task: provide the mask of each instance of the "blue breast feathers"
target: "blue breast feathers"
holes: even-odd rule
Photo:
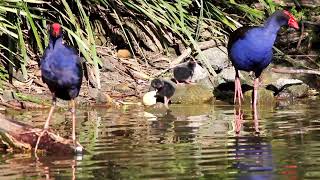
[[[236,41],[231,47],[230,52],[230,57],[232,62],[236,69],[241,70],[249,71],[253,71],[259,73],[270,64],[273,55],[272,50],[273,45],[276,38],[276,34],[272,33],[265,32],[262,28],[254,28],[248,31],[247,31],[245,35],[241,38]]]
[[[71,98],[75,98],[78,95],[82,81],[82,69],[80,61],[80,57],[76,54],[74,50],[62,44],[55,44],[54,48],[49,46],[46,50],[44,57],[41,61],[41,65],[42,79],[48,86],[51,91],[56,94],[57,97],[67,100]]]

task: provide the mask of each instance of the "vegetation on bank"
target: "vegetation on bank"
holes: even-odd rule
[[[143,0],[64,0],[55,1],[26,0],[5,0],[0,2],[0,27],[1,39],[0,43],[1,53],[0,80],[6,80],[15,72],[22,72],[24,82],[33,77],[32,73],[29,69],[36,67],[48,42],[47,25],[52,22],[61,22],[65,31],[65,40],[70,44],[76,47],[83,58],[86,72],[91,72],[95,86],[100,89],[100,69],[103,65],[97,47],[102,46],[106,47],[111,46],[117,49],[129,49],[134,57],[148,63],[148,52],[169,53],[168,48],[177,48],[192,46],[194,54],[202,52],[196,43],[213,39],[225,42],[229,32],[244,24],[260,24],[266,17],[277,9],[282,8],[290,9],[298,18],[302,18],[306,10],[297,10],[297,4],[289,5],[282,1],[264,0],[247,1],[243,0],[210,1],[202,0],[182,0],[178,1],[166,0],[147,1]],[[208,71],[214,73],[211,67],[207,66]],[[209,64],[204,60],[203,65]],[[182,52],[177,51],[177,55]]]

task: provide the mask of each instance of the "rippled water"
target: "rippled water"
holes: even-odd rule
[[[171,106],[171,112],[146,112],[140,107],[128,107],[120,109],[105,109],[101,108],[82,110],[77,110],[77,137],[89,153],[79,156],[58,157],[54,156],[43,156],[37,159],[30,154],[2,154],[0,161],[0,179],[22,179],[26,178],[41,179],[155,179],[320,179],[320,101],[316,100],[305,102],[297,102],[293,105],[282,107],[260,107],[258,114],[260,135],[256,133],[252,114],[249,107],[242,109],[243,115],[242,124],[236,125],[235,120],[238,111],[231,105],[209,106]],[[70,137],[71,129],[71,115],[61,110],[54,115],[51,127],[62,136]],[[28,111],[13,115],[16,119],[35,126],[42,127],[48,111]],[[240,132],[236,133],[237,128]]]

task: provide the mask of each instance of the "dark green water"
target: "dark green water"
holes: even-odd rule
[[[77,135],[82,145],[91,153],[80,156],[59,157],[55,156],[40,156],[38,160],[30,154],[2,154],[0,161],[0,179],[154,179],[320,179],[320,101],[311,101],[305,102],[296,102],[292,105],[284,107],[261,107],[258,112],[260,135],[256,135],[250,109],[245,109],[240,134],[235,134],[235,111],[233,106],[171,106],[172,112],[148,114],[141,108],[130,107],[121,109],[93,109],[77,111]],[[51,127],[62,136],[69,136],[71,132],[70,114],[60,111],[55,113]],[[20,112],[15,118],[32,125],[42,127],[48,112],[44,111]]]

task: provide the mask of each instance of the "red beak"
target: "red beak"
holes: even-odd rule
[[[288,22],[288,26],[291,27],[292,27],[298,30],[299,28],[299,26],[296,20],[292,18],[290,18]]]

